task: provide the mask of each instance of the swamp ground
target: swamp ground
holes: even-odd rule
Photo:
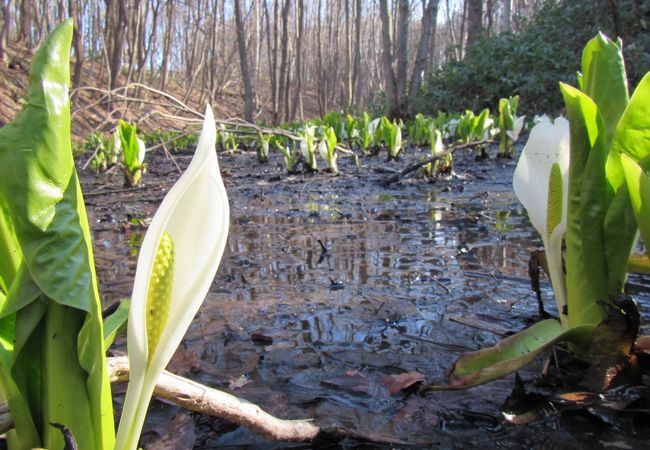
[[[340,177],[322,173],[287,176],[280,155],[272,152],[269,164],[259,164],[252,150],[218,154],[232,211],[229,241],[211,291],[168,369],[207,385],[225,390],[252,401],[281,418],[313,418],[320,427],[338,432],[324,442],[296,444],[270,442],[223,420],[191,413],[161,402],[153,402],[143,438],[150,448],[365,448],[369,445],[390,448],[641,448],[648,444],[647,412],[578,407],[559,408],[546,402],[526,426],[506,423],[500,408],[515,386],[514,375],[470,390],[418,393],[419,380],[442,382],[459,353],[485,347],[537,320],[537,305],[528,274],[529,253],[542,243],[510,187],[516,160],[496,159],[492,147],[489,158],[477,160],[470,150],[456,152],[454,173],[430,183],[412,176],[386,187],[380,181],[426,154],[410,147],[399,162],[385,162],[385,155],[360,158],[359,169],[350,156],[339,155]],[[148,169],[140,188],[124,189],[122,174],[115,170],[96,176],[88,170],[79,171],[92,227],[99,281],[105,308],[130,294],[139,246],[147,224],[168,189],[191,160],[191,150],[167,157],[160,151],[147,154]],[[541,380],[542,358],[520,372],[526,388],[544,397],[557,393],[558,388]],[[630,281],[641,307],[643,334],[648,334],[650,296],[647,288],[650,280],[634,276]],[[549,313],[556,314],[550,286],[544,278],[541,289]],[[126,351],[125,338],[118,339],[114,352]]]

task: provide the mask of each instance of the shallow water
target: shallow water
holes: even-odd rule
[[[219,158],[231,204],[231,225],[228,245],[213,286],[171,367],[207,385],[227,388],[234,379],[246,380],[233,392],[284,418],[313,418],[322,427],[342,430],[377,441],[422,446],[541,447],[574,448],[602,431],[553,417],[530,426],[515,427],[505,424],[498,409],[513,388],[513,376],[466,391],[448,391],[418,395],[413,388],[390,394],[381,380],[387,375],[418,371],[428,381],[442,382],[460,352],[490,346],[509,333],[522,329],[536,319],[537,307],[528,276],[528,254],[541,243],[510,188],[514,162],[492,159],[476,161],[470,153],[456,155],[456,174],[433,184],[410,177],[387,188],[378,183],[388,175],[377,170],[402,167],[418,158],[414,148],[404,162],[388,163],[377,157],[362,158],[359,172],[348,158],[340,157],[341,177],[324,174],[285,176],[278,157],[265,165],[257,164],[253,153],[223,154]],[[101,194],[119,189],[119,176],[83,177],[93,226],[100,282],[107,305],[129,294],[139,243],[149,217],[176,176],[170,161],[153,154],[143,190]],[[243,429],[222,426],[218,419],[196,418],[197,448],[252,445],[265,448],[283,447],[264,440]],[[541,367],[541,359],[520,373],[529,386],[536,378]],[[556,314],[547,282],[542,288],[549,312]],[[635,445],[635,438],[611,430],[605,439],[618,438]],[[336,445],[354,448],[360,441],[348,438]],[[176,161],[183,167],[189,162],[189,155],[179,155]],[[644,323],[648,323],[647,308],[642,305]]]

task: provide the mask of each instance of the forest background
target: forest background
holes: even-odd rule
[[[410,117],[416,112],[434,114],[438,111],[458,112],[467,109],[495,108],[500,98],[520,94],[523,113],[556,113],[562,111],[557,81],[574,82],[581,49],[598,31],[623,38],[629,77],[633,86],[650,67],[650,1],[644,0],[131,0],[2,0],[0,23],[1,94],[0,120],[7,123],[24,102],[27,62],[41,40],[64,18],[73,17],[77,26],[73,39],[72,93],[74,113],[85,121],[73,120],[76,137],[95,129],[106,131],[124,116],[146,129],[178,127],[196,118],[206,102],[213,104],[219,118],[238,117],[274,125],[323,115],[332,110],[356,112],[367,110],[395,117]]]

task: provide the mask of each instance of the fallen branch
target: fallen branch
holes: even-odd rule
[[[488,144],[492,142],[491,140],[483,140],[481,141],[458,145],[448,148],[445,152],[440,155],[429,158],[418,162],[407,167],[401,171],[381,181],[382,186],[387,186],[398,181],[405,176],[430,163],[440,160],[445,156],[459,150]]]
[[[320,428],[308,420],[283,420],[270,415],[255,404],[222,391],[214,389],[168,372],[164,371],[159,378],[155,388],[154,394],[188,410],[219,417],[248,428],[265,437],[276,440],[289,441],[308,441],[313,439],[320,433]],[[109,378],[112,383],[128,381],[129,376],[129,365],[127,357],[112,357],[107,359]]]

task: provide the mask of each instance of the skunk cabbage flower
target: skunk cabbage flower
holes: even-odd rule
[[[525,118],[525,114],[524,116],[520,116],[516,117],[513,123],[513,127],[512,130],[507,130],[506,133],[509,138],[512,139],[513,142],[517,141],[518,138],[520,134],[523,129]]]
[[[566,324],[567,317],[564,313],[566,302],[566,286],[562,263],[562,241],[567,225],[568,179],[570,141],[569,122],[560,116],[552,124],[547,117],[543,116],[540,121],[531,131],[528,141],[523,150],[514,173],[513,186],[515,194],[526,209],[532,224],[541,235],[545,249],[552,284],[562,323]]]
[[[143,241],[138,261],[128,323],[128,351],[131,374],[117,438],[116,449],[136,449],[147,408],[157,379],[175,351],[206,295],[218,268],[226,242],[229,223],[229,204],[221,176],[215,151],[216,135],[215,121],[211,109],[207,106],[203,128],[194,156],[186,171],[169,191],[154,217]]]

